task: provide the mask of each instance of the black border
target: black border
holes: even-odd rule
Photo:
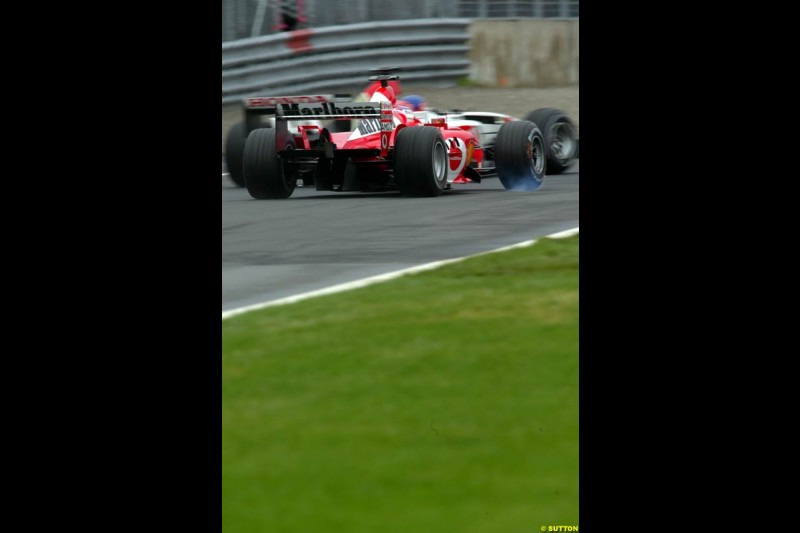
[[[100,481],[91,484],[91,502],[81,502],[113,529],[196,531],[221,531],[221,408],[219,274],[221,231],[219,212],[221,24],[216,4],[124,5],[102,13],[94,6],[94,24],[79,35],[70,26],[59,40],[65,57],[80,58],[69,71],[75,78],[60,80],[72,96],[59,136],[74,162],[84,162],[83,169],[55,203],[67,250],[58,263],[71,263],[68,287],[63,289],[72,310],[65,313],[76,338],[86,339],[78,344],[79,374],[72,386],[88,397],[80,412],[89,418],[76,453],[87,470],[81,477]]]
[[[729,97],[738,82],[723,74],[720,64],[731,50],[721,36],[738,28],[719,21],[722,12],[696,5],[689,11],[674,6],[584,2],[581,7],[580,128],[581,143],[580,388],[580,527],[588,531],[620,526],[635,529],[643,524],[664,524],[681,515],[680,505],[697,497],[707,485],[708,431],[717,418],[706,409],[709,394],[719,386],[718,367],[712,373],[708,366],[731,341],[732,331],[717,332],[713,324],[728,323],[729,309],[719,309],[731,297],[725,294],[727,274],[736,263],[726,243],[745,236],[747,213],[732,213],[748,204],[738,199],[750,170],[737,158],[736,142],[747,128]]]

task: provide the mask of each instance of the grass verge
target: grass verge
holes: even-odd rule
[[[356,532],[468,532],[538,531],[541,525],[578,525],[578,235],[564,239],[543,239],[530,247],[480,256],[439,269],[352,291],[242,315],[223,322],[222,379],[222,516],[224,533],[261,531],[280,532],[341,531]]]

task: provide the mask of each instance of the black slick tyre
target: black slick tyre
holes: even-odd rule
[[[577,158],[577,133],[573,122],[565,112],[559,109],[551,108],[542,108],[529,112],[524,119],[530,121],[538,126],[544,135],[547,157],[547,175],[554,175],[562,173],[574,164]]]
[[[242,165],[243,167],[242,159],[245,141],[244,132],[245,125],[242,121],[231,127],[228,131],[225,146],[225,161],[230,178],[233,183],[240,187],[245,187]]]
[[[252,197],[258,199],[286,199],[293,193],[297,183],[297,176],[292,166],[279,156],[277,144],[276,130],[271,128],[255,129],[250,133],[245,143],[243,155],[243,166],[245,186]],[[294,149],[293,143],[283,149]]]
[[[447,180],[447,169],[448,165],[447,152],[442,134],[437,127],[419,126],[402,128],[396,135],[393,157],[394,161],[394,176],[397,187],[403,196],[412,197],[430,197],[440,195],[445,188]]]
[[[502,184],[507,190],[530,191],[537,190],[543,183],[546,167],[546,159],[544,139],[541,132],[534,123],[526,120],[507,122],[500,129],[496,138],[495,151],[495,161],[497,174]]]
[[[245,124],[243,121],[235,124],[228,130],[225,146],[225,161],[229,176],[232,182],[239,187],[245,187],[243,171],[243,153],[246,140],[245,131]],[[272,127],[268,124],[261,124],[256,128],[267,128]]]

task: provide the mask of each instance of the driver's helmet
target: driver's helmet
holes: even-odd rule
[[[425,99],[421,96],[417,95],[409,95],[403,98],[403,99],[408,106],[415,112],[419,111],[423,111],[427,108]]]

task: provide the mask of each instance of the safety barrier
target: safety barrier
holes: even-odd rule
[[[470,75],[470,19],[451,19],[437,18],[411,20],[376,22],[298,30],[222,43],[222,104],[232,103],[246,96],[263,95],[284,95],[317,91],[336,92],[352,92],[365,86],[369,70],[382,67],[399,67],[402,81],[416,81],[431,84],[451,84]]]

